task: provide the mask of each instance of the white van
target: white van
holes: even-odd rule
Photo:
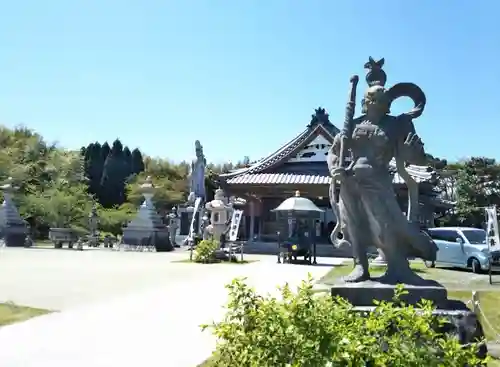
[[[486,230],[467,227],[439,227],[437,228],[430,228],[426,230],[436,244],[438,248],[435,264],[444,266],[465,268],[470,269],[475,273],[479,273],[483,271],[488,271],[490,266],[490,254],[487,242],[487,235]],[[492,267],[497,268],[500,264],[499,254],[496,252],[491,254]]]

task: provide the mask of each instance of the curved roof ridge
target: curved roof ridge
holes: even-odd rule
[[[282,146],[277,150],[265,157],[259,160],[253,164],[248,167],[236,170],[225,174],[221,174],[220,176],[225,177],[229,177],[238,174],[250,173],[253,172],[270,161],[271,161],[295,144],[304,138],[304,136],[308,136],[312,129],[307,128],[298,135]]]

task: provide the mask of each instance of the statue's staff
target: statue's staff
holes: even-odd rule
[[[340,144],[337,162],[337,168],[345,167],[347,148],[347,143],[352,137],[353,122],[354,118],[356,101],[356,90],[359,78],[356,74],[350,78],[351,87],[349,93],[349,99],[346,108],[344,126],[340,136]],[[330,235],[331,242],[336,246],[340,246],[342,243],[338,237],[341,227],[341,222],[339,206],[340,195],[339,195],[340,187],[337,191],[336,179],[332,177],[329,194],[331,207],[336,217],[336,224]],[[355,162],[351,162],[352,165]]]

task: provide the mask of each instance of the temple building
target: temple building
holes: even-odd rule
[[[277,221],[276,216],[271,210],[278,206],[283,200],[291,196],[299,189],[301,195],[310,199],[319,207],[325,211],[319,221],[319,229],[322,241],[327,243],[328,235],[337,220],[329,204],[329,185],[331,181],[326,162],[327,155],[335,136],[341,131],[329,121],[328,113],[322,108],[318,108],[304,131],[270,155],[244,168],[220,175],[219,179],[227,195],[245,198],[247,202],[244,212],[240,237],[251,240],[266,241],[275,241],[277,237],[276,233],[283,225]],[[439,199],[439,193],[436,189],[437,180],[436,173],[431,167],[410,165],[406,169],[419,185],[420,193],[420,201],[419,220],[423,226],[433,227],[435,215],[448,209],[450,205]],[[395,163],[391,162],[389,169],[393,174],[393,185],[402,211],[406,213],[407,207],[407,189],[404,181],[395,171]]]

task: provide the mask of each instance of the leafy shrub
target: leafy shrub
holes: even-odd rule
[[[225,317],[221,322],[202,326],[203,330],[210,327],[219,341],[213,357],[215,366],[270,367],[323,367],[327,366],[352,367],[412,366],[416,367],[482,365],[476,356],[477,344],[464,347],[453,337],[437,333],[432,325],[445,320],[436,320],[431,302],[423,301],[417,308],[401,304],[399,300],[404,291],[400,288],[396,293],[394,303],[386,302],[377,303],[374,311],[364,315],[353,311],[353,306],[341,299],[313,292],[311,277],[294,293],[286,286],[281,288],[282,299],[259,296],[240,279],[235,279],[229,286],[229,300]]]
[[[219,246],[217,241],[213,240],[202,240],[196,247],[194,251],[194,261],[200,263],[213,263],[217,261],[215,254]]]
[[[99,220],[99,230],[105,233],[109,233],[115,236],[122,234],[122,230],[129,220],[131,220],[135,214],[135,210],[128,205],[124,204],[117,208],[107,209],[103,208],[99,208],[98,212]]]

